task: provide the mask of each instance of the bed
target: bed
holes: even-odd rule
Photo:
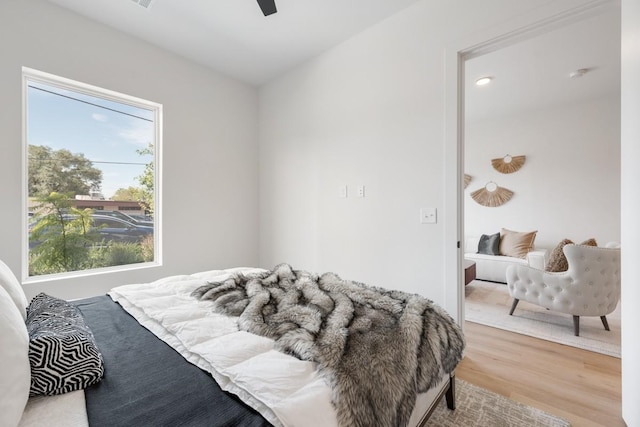
[[[462,356],[464,340],[458,326],[435,304],[421,297],[345,281],[334,275],[319,276],[294,270],[285,264],[270,270],[243,268],[210,271],[189,275],[168,277],[154,282],[116,287],[107,294],[74,302],[92,333],[104,363],[104,374],[99,382],[84,389],[58,395],[31,397],[21,416],[19,426],[126,426],[135,425],[174,426],[297,426],[371,425],[374,418],[377,425],[423,425],[438,401],[445,395],[450,409],[454,408],[454,368]],[[381,330],[389,319],[377,315],[380,307],[395,314],[398,324],[414,326],[422,321],[420,336],[408,345],[415,347],[416,357],[407,357],[402,347],[383,358],[362,363],[362,353],[387,353],[379,348],[384,341],[348,346],[367,336],[366,329]],[[341,318],[339,307],[354,308],[347,322]],[[411,336],[411,328],[391,329],[392,334]],[[421,313],[431,312],[431,316],[418,321],[410,309]],[[336,292],[351,294],[342,307]],[[328,294],[332,295],[331,310],[322,308]],[[333,349],[332,345],[341,334],[345,345]],[[421,359],[438,358],[436,363],[416,365]],[[437,337],[437,342],[427,342],[427,328]],[[263,297],[266,291],[277,304],[269,305]],[[403,377],[414,385],[407,392]],[[337,320],[342,326],[326,333]],[[316,325],[303,322],[302,318],[314,319]],[[386,381],[378,381],[386,372],[390,373]],[[296,301],[288,307],[293,294]],[[354,369],[345,375],[345,368]]]

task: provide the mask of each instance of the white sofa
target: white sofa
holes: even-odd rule
[[[548,250],[537,248],[528,253],[527,259],[518,258],[507,256],[479,254],[477,253],[480,237],[468,237],[465,243],[465,252],[464,256],[466,260],[474,261],[476,264],[476,279],[495,282],[506,283],[506,274],[507,268],[511,265],[518,265],[529,266],[537,269],[544,270],[548,256]]]

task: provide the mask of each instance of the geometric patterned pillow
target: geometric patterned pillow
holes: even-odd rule
[[[79,309],[66,301],[42,293],[34,297],[27,309],[27,317],[26,322],[29,335],[29,357],[31,368],[31,381],[30,396],[41,395],[54,395],[82,389],[100,381],[104,373],[103,360],[91,331],[85,322]]]

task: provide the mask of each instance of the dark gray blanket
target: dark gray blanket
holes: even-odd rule
[[[81,310],[87,324],[91,329],[104,359],[105,371],[104,378],[97,384],[85,389],[86,403],[90,427],[125,427],[166,426],[223,427],[242,426],[259,427],[271,425],[262,416],[239,400],[236,396],[222,391],[210,374],[188,362],[178,353],[141,325],[108,296],[101,296],[73,302]]]
[[[217,312],[239,317],[239,329],[274,339],[279,350],[316,363],[331,385],[333,401],[340,426],[376,426],[387,427],[405,426],[408,422],[418,394],[437,385],[445,374],[451,373],[461,359],[465,343],[461,330],[446,312],[431,301],[419,295],[387,290],[341,279],[331,272],[319,276],[306,272],[293,270],[289,265],[281,264],[269,272],[255,275],[235,275],[225,281],[210,283],[195,290],[192,294],[199,299],[212,301],[212,308]]]

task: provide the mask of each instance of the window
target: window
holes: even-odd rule
[[[23,68],[24,109],[25,195],[24,214],[26,219],[24,268],[29,278],[51,275],[72,275],[98,269],[119,269],[159,263],[159,153],[161,145],[161,127],[162,105],[34,70]]]

